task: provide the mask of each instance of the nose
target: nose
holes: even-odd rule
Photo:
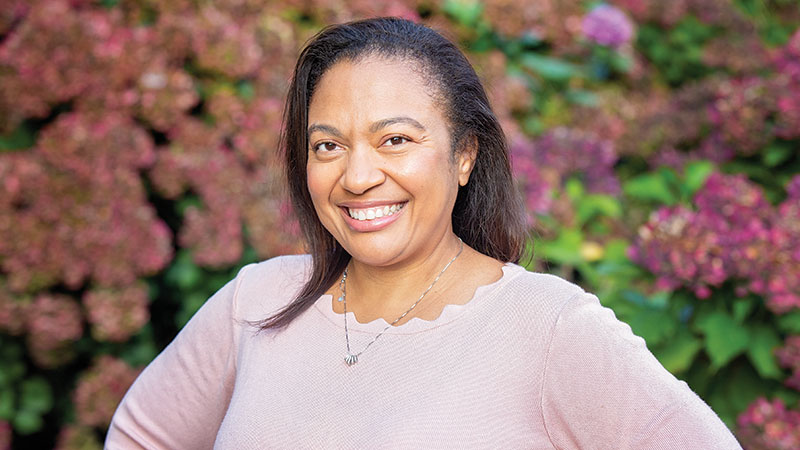
[[[347,157],[346,168],[340,181],[343,188],[352,193],[358,195],[365,193],[372,188],[381,184],[385,181],[385,174],[382,169],[382,162],[380,157],[373,149],[366,147],[352,148]]]

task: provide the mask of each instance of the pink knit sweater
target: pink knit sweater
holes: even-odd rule
[[[106,448],[235,449],[375,448],[632,449],[740,449],[738,443],[713,411],[682,382],[670,375],[647,350],[644,342],[593,296],[555,276],[532,273],[517,265],[506,264],[501,280],[479,288],[468,304],[447,306],[438,320],[427,321],[417,318],[389,330],[350,367],[344,363],[345,341],[342,315],[332,312],[332,297],[327,294],[283,331],[258,333],[246,322],[261,320],[291,300],[308,274],[308,256],[279,257],[246,267],[208,301],[167,348],[141,374],[117,410],[106,440]],[[348,318],[353,348],[360,349],[387,325],[382,319],[360,325],[352,315]]]

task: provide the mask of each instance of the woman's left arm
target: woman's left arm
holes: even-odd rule
[[[552,443],[556,448],[627,449],[742,449],[720,418],[688,386],[667,371],[648,350],[643,339],[633,334],[629,326],[619,321],[611,310],[602,306],[594,295],[580,293],[567,302],[554,325],[545,366],[541,401],[545,424]]]

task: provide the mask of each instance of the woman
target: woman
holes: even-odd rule
[[[108,448],[626,448],[740,448],[722,422],[690,389],[663,369],[638,338],[593,296],[554,276],[530,273],[517,265],[525,241],[522,207],[513,187],[504,137],[474,70],[455,46],[428,28],[400,19],[374,19],[330,27],[312,39],[299,58],[288,98],[283,141],[290,191],[311,255],[278,258],[245,267],[236,278],[214,295],[134,384],[117,410],[106,443]]]

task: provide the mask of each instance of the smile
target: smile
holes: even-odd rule
[[[369,208],[347,208],[347,211],[350,217],[359,221],[368,221],[392,215],[401,210],[405,205],[405,203],[396,203],[398,204],[387,205]]]

